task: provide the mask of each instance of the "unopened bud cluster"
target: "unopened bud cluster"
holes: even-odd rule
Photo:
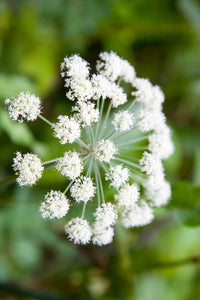
[[[66,186],[63,191],[53,190],[47,193],[40,207],[41,217],[53,219],[66,217],[65,231],[69,239],[78,244],[86,244],[90,242],[100,246],[111,243],[114,235],[114,227],[117,220],[125,227],[138,227],[151,223],[154,217],[153,207],[159,207],[168,203],[171,193],[170,184],[166,181],[162,160],[168,158],[173,152],[174,147],[171,138],[171,132],[166,123],[166,119],[162,109],[164,94],[158,86],[153,86],[148,79],[137,78],[134,67],[115,53],[102,52],[97,62],[95,74],[90,74],[90,68],[88,63],[78,55],[66,57],[61,65],[61,74],[65,82],[67,101],[72,101],[72,110],[71,115],[59,115],[57,122],[52,123],[40,115],[41,107],[39,98],[29,93],[22,93],[16,98],[6,100],[10,117],[15,121],[34,121],[38,116],[49,124],[53,135],[62,144],[72,144],[72,148],[68,152],[63,145],[63,156],[43,163],[35,154],[28,153],[23,155],[18,151],[13,164],[19,185],[33,185],[41,178],[44,166],[51,163],[66,179]],[[70,220],[70,208],[74,205],[83,205],[82,214]],[[91,202],[94,208],[92,223],[87,220],[85,211]],[[108,187],[112,192],[113,196],[108,199],[106,193]]]

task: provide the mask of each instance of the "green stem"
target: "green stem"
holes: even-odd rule
[[[86,149],[89,150],[90,150],[88,146],[80,139],[75,140]]]
[[[100,201],[101,203],[100,198],[100,193],[99,184],[97,172],[97,168],[98,168],[96,164],[96,161],[95,164],[95,169],[94,167],[95,173],[95,177],[97,189],[97,194],[98,206],[100,206]]]
[[[43,162],[42,165],[50,164],[58,161],[60,158],[55,158],[57,159],[53,159],[48,161]]]
[[[91,136],[91,142],[94,143],[94,134],[92,126],[89,126],[89,128]]]
[[[130,141],[130,140],[123,143],[120,143],[120,146],[129,145],[133,144],[140,141],[146,140],[148,137],[149,136],[142,136],[144,137],[137,138],[133,140]]]
[[[121,147],[123,148],[119,147],[117,148],[122,151],[125,150],[137,151],[142,150],[148,150],[148,147],[132,147],[134,148],[127,147],[125,148]]]
[[[106,139],[110,139],[108,138],[114,137],[114,135],[118,133],[115,129],[113,131],[108,134],[105,138]]]
[[[69,189],[73,183],[74,181],[73,179],[66,188],[63,193],[66,194]]]
[[[39,115],[39,118],[52,127],[53,125],[53,123],[52,123],[44,117],[41,115]]]
[[[129,110],[131,110],[137,102],[137,101],[132,100],[132,102],[128,109]]]
[[[81,218],[84,218],[86,206],[87,202],[84,202],[82,213]]]
[[[128,165],[132,167],[137,169],[141,169],[141,167],[139,165],[129,161],[128,160],[117,157],[114,157],[115,160],[119,161]]]
[[[110,102],[108,108],[104,122],[101,130],[99,135],[99,139],[100,139],[104,132],[107,124],[108,119],[112,106],[112,102]]]
[[[87,171],[86,177],[90,176],[89,177],[92,175],[91,174],[92,165],[93,161],[93,157],[92,156],[89,164],[89,167]]]
[[[86,177],[90,177],[91,173],[92,164],[93,158],[91,158],[88,170],[87,171]],[[85,202],[83,206],[83,208],[81,218],[84,218],[86,206],[87,204],[87,202]]]
[[[103,163],[101,165],[105,173],[109,171],[108,167]]]
[[[99,179],[99,181],[101,193],[102,199],[104,203],[105,201],[104,194],[102,181],[100,173],[98,167],[97,169],[97,175]]]
[[[133,128],[129,131],[125,131],[127,132],[120,134],[122,135],[119,135],[111,140],[115,141],[116,141],[116,140],[121,138],[131,133],[134,133],[132,132],[139,130],[137,129],[139,128],[135,127]]]
[[[99,128],[100,125],[103,112],[104,104],[105,100],[102,100],[100,111],[99,116],[99,120],[98,120],[95,132],[95,142],[96,142],[98,134]]]
[[[87,136],[90,144],[92,143],[92,139],[90,129],[89,131],[89,126],[88,125],[85,127]]]

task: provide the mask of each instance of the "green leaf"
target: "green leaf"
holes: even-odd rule
[[[192,182],[183,181],[179,181],[172,185],[172,199],[169,205],[171,207],[187,209],[198,207],[200,204],[200,186],[196,186],[191,183]]]
[[[178,223],[183,224],[187,226],[200,226],[200,207],[196,209],[180,210],[175,210],[173,213],[174,218]]]
[[[168,206],[174,208],[173,213],[174,219],[179,223],[189,226],[200,226],[200,186],[196,186],[194,185],[190,182],[184,181],[179,181],[181,182],[176,182],[172,187],[172,200]]]
[[[9,117],[7,112],[3,110],[1,111],[0,112],[0,128],[2,128],[9,136],[13,143],[25,146],[32,147],[35,142],[34,138],[30,130],[26,124],[22,124],[15,122],[12,121]]]

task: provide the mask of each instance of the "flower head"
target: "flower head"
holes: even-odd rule
[[[113,142],[108,140],[101,140],[97,142],[97,143],[94,147],[93,151],[94,155],[95,158],[102,162],[110,162],[110,161],[117,152],[117,149]]]
[[[70,240],[73,240],[75,244],[85,244],[89,242],[91,238],[92,232],[92,231],[88,223],[85,219],[76,217],[78,218],[71,219],[65,226],[65,230],[66,234],[68,234]]]
[[[115,53],[112,50],[110,53],[104,52],[100,53],[100,58],[101,60],[97,62],[97,70],[104,76],[108,78],[112,81],[116,81],[118,78],[122,78],[125,82],[128,82],[133,83],[135,78],[135,71],[134,67],[129,64],[129,62],[121,58]]]
[[[96,225],[96,229],[98,225],[100,227],[98,228],[108,227],[112,225],[114,225],[115,221],[117,218],[117,211],[114,205],[108,202],[109,203],[104,203],[96,209],[95,213],[94,214]]]
[[[163,126],[150,135],[149,136],[149,150],[156,155],[161,159],[167,159],[174,151],[174,147],[173,143],[171,139],[171,132],[168,126],[166,125],[164,126]]]
[[[87,177],[79,177],[72,186],[70,190],[71,194],[72,197],[75,198],[76,202],[78,202],[79,203],[81,201],[86,202],[90,200],[94,197],[96,189],[91,178]]]
[[[115,200],[117,201],[117,205],[120,207],[130,208],[131,207],[135,205],[135,204],[138,200],[140,195],[139,192],[139,188],[137,184],[133,183],[132,185],[127,184],[122,187],[119,192],[119,194],[115,195]]]
[[[88,78],[89,74],[89,66],[87,61],[86,61],[77,54],[76,54],[69,57],[66,56],[64,59],[63,63],[61,65],[61,75],[64,77],[72,77],[77,79],[84,79]]]
[[[67,117],[69,116],[64,116],[60,115],[58,118],[59,121],[54,125],[53,125],[55,137],[56,137],[61,140],[60,141],[61,144],[72,143],[78,138],[79,138],[81,133],[80,126],[78,122],[72,118]]]
[[[37,155],[29,153],[25,154],[22,156],[20,152],[16,152],[16,156],[13,160],[14,162],[13,164],[13,168],[16,173],[17,176],[18,174],[17,180],[18,184],[22,186],[25,185],[31,185],[35,184],[37,180],[41,178],[44,167],[42,165],[41,161],[37,156]]]
[[[100,246],[109,244],[113,241],[114,231],[113,227],[108,227],[106,228],[104,227],[100,229],[97,223],[94,223],[93,230],[93,234],[92,238],[93,244]]]
[[[133,116],[130,112],[126,111],[122,111],[115,114],[114,120],[113,118],[112,124],[114,125],[115,129],[115,130],[119,130],[120,132],[129,131],[133,126]]]
[[[106,173],[106,175],[105,179],[111,181],[110,185],[118,189],[121,186],[126,182],[129,178],[130,173],[128,168],[123,168],[122,165],[118,165],[115,167],[110,167],[110,169],[108,173]]]
[[[126,227],[138,227],[146,225],[152,222],[152,221],[154,217],[152,208],[144,201],[140,201],[142,202],[140,204],[136,204],[132,207],[129,209],[124,211],[122,215],[122,224]]]
[[[69,209],[70,205],[69,206],[69,201],[63,193],[59,191],[55,191],[51,190],[50,192],[45,195],[45,201],[41,203],[40,210],[41,214],[43,218],[49,218],[51,219],[55,218],[59,218],[57,219],[64,217],[67,213]]]
[[[144,151],[143,155],[139,162],[142,167],[141,169],[144,173],[145,171],[147,175],[152,175],[159,172],[159,171],[163,169],[162,163],[160,159],[159,159],[157,155]]]
[[[39,208],[43,218],[63,218],[67,213],[67,223],[65,227],[65,231],[71,241],[77,244],[85,244],[91,242],[96,245],[101,246],[112,242],[114,235],[114,227],[117,221],[126,227],[139,227],[150,223],[153,219],[153,206],[157,207],[168,203],[171,193],[170,185],[165,179],[165,174],[162,160],[167,158],[173,151],[173,144],[171,140],[171,132],[166,123],[166,118],[162,110],[164,95],[161,89],[157,86],[153,86],[148,79],[136,78],[134,67],[115,53],[102,52],[96,66],[97,73],[91,75],[89,64],[77,54],[65,58],[61,66],[61,74],[64,79],[64,84],[67,89],[66,95],[68,100],[73,101],[73,106],[70,115],[59,115],[57,123],[52,123],[41,116],[39,117],[47,122],[53,134],[63,146],[63,155],[42,163],[36,155],[28,153],[23,156],[17,151],[13,166],[18,176],[17,180],[20,185],[32,185],[41,177],[44,166],[50,164],[66,177],[66,186],[63,192],[51,190],[47,195]],[[35,120],[40,112],[40,99],[33,95],[21,93],[17,99],[12,100],[6,99],[10,116],[15,120]],[[82,205],[81,217],[73,217],[70,221],[69,202],[71,207]],[[89,225],[87,206],[91,205],[93,213]],[[109,188],[109,197],[106,193]]]
[[[81,122],[83,127],[88,126],[89,126],[93,123],[94,123],[98,122],[99,116],[99,110],[95,108],[95,104],[88,101],[87,102],[81,101],[79,101],[76,106],[73,107],[73,111],[77,111],[76,117],[78,120],[80,124]]]
[[[171,195],[171,188],[169,183],[164,180],[163,180],[162,184],[158,187],[157,188],[154,186],[150,185],[146,185],[146,197],[152,201],[153,206],[159,207],[167,204]]]
[[[64,175],[70,179],[72,179],[72,180],[76,178],[80,175],[83,170],[83,164],[77,152],[73,152],[69,151],[70,152],[66,152],[63,157],[60,158],[57,163],[56,168],[60,171],[62,175]]]
[[[40,113],[41,109],[41,105],[39,97],[37,97],[33,94],[31,94],[28,92],[24,93],[22,91],[18,96],[17,98],[11,99],[6,99],[4,103],[8,106],[9,116],[15,121],[23,122],[25,120],[29,121],[33,121],[37,118]]]

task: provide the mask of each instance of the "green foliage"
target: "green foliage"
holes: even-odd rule
[[[200,186],[194,186],[192,183],[184,181],[180,181],[182,182],[176,182],[173,186],[173,195],[172,200],[170,203],[170,207],[175,208],[174,213],[174,219],[181,223],[190,226],[200,226]]]
[[[173,194],[172,201],[170,202],[170,206],[172,207],[181,208],[197,208],[200,204],[200,186],[195,186],[191,183],[186,181],[181,181],[175,183],[172,188],[172,196]]]

